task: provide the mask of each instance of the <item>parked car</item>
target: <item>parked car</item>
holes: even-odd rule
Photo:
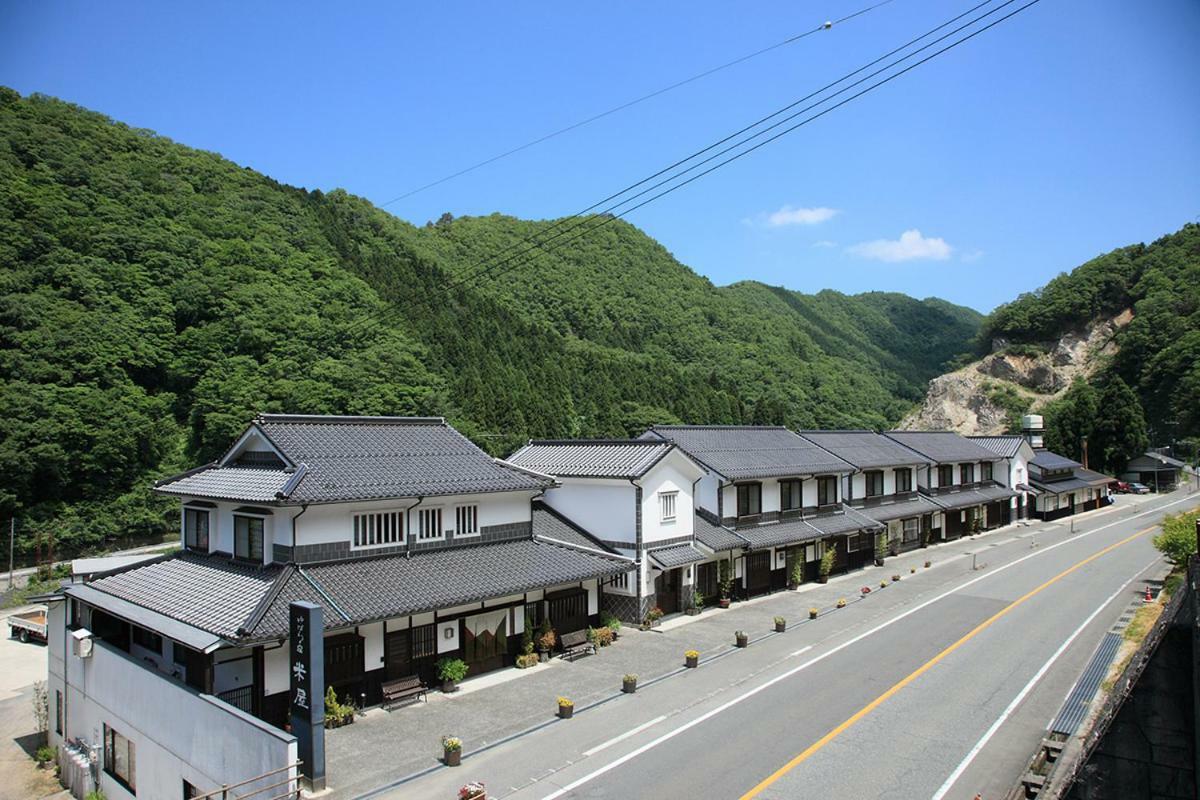
[[[7,621],[10,628],[10,636],[18,639],[24,643],[34,640],[45,643],[47,639],[47,632],[46,611],[43,609],[20,614],[14,614],[8,617]]]
[[[1147,486],[1143,484],[1135,482],[1130,482],[1128,492],[1136,494],[1143,494],[1150,493],[1151,489]]]
[[[1130,486],[1128,482],[1122,481],[1113,481],[1110,485],[1111,490],[1116,493],[1130,493]]]

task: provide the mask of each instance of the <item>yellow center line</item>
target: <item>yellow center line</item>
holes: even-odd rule
[[[1017,607],[1068,575],[1117,548],[1155,530],[1158,526],[1151,526],[1102,549],[1061,572],[1015,600],[987,619],[873,700],[741,796],[740,800],[749,800],[756,797],[786,774],[805,761],[837,737],[868,715],[878,707],[966,643]]]

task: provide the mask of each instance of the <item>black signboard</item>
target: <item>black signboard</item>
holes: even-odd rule
[[[313,791],[325,789],[323,613],[321,607],[309,602],[293,601],[289,607],[290,625],[290,713],[292,732],[297,738],[301,772],[308,780]]]

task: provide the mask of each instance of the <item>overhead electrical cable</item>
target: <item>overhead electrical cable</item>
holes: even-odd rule
[[[883,0],[838,19],[825,23],[753,52],[744,55],[603,111],[478,162],[415,188],[382,203],[378,207],[382,208],[457,178],[609,116],[717,73],[796,42],[865,14],[895,0]]]

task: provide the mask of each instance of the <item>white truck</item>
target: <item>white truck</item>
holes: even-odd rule
[[[32,640],[47,642],[47,621],[46,610],[42,608],[34,611],[11,615],[7,619],[11,637],[19,639],[23,643],[27,643]]]

